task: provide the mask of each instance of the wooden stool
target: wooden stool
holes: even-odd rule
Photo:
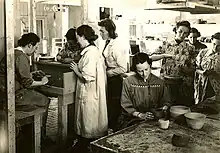
[[[41,120],[42,116],[45,111],[45,108],[42,108],[36,107],[34,108],[29,109],[31,110],[27,110],[27,107],[25,110],[19,109],[21,110],[16,110],[16,114],[15,117],[16,121],[20,127],[27,124],[34,123],[34,145],[34,153],[41,153]]]

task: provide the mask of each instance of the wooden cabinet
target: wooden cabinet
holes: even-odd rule
[[[49,80],[48,84],[41,87],[40,86],[38,90],[48,96],[54,97],[58,97],[58,130],[59,144],[64,144],[67,140],[68,135],[67,131],[68,127],[68,107],[69,105],[74,103],[75,96],[76,78],[75,73],[70,69],[68,64],[62,64],[58,62],[38,62],[36,63],[38,70],[43,70],[46,74],[51,76]]]

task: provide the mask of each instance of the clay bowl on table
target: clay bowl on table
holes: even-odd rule
[[[188,126],[194,129],[201,129],[203,126],[205,122],[206,117],[207,116],[201,113],[194,112],[190,112],[188,113],[187,113],[184,115],[186,119],[186,122]]]
[[[164,112],[162,108],[155,108],[151,109],[151,111],[156,119],[159,119],[164,117]]]
[[[177,105],[178,106],[173,106],[170,108],[170,112],[171,118],[172,116],[175,120],[176,119],[182,115],[184,115],[186,113],[190,112],[190,108],[185,106]]]
[[[168,75],[166,75],[164,77],[165,80],[169,81],[169,82],[171,83],[171,82],[176,82],[177,84],[178,82],[182,82],[183,77],[182,76],[168,76]],[[170,81],[172,81],[170,82]]]
[[[54,62],[55,61],[55,57],[49,56],[41,56],[43,57],[39,57],[39,61],[42,62]]]
[[[182,147],[187,146],[190,140],[190,137],[188,135],[182,134],[174,134],[172,138],[172,144],[175,146]]]
[[[164,78],[167,79],[178,80],[182,80],[183,77],[181,76],[171,76],[165,75]]]

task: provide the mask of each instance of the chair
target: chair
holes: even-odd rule
[[[34,153],[40,153],[41,151],[41,122],[42,116],[45,111],[45,108],[34,107],[30,108],[26,107],[24,107],[16,110],[15,115],[15,119],[18,126],[19,127],[20,127],[27,124],[34,123]]]

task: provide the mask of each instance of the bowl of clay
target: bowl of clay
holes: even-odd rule
[[[178,106],[172,106],[170,109],[170,113],[171,117],[173,117],[175,119],[182,115],[184,115],[186,113],[190,112],[190,108],[186,106],[176,105]]]
[[[154,108],[152,109],[151,110],[151,111],[157,120],[158,119],[165,117],[164,116],[164,112],[162,108]]]
[[[201,129],[203,126],[205,122],[206,116],[205,114],[194,112],[190,112],[185,114],[184,115],[186,119],[186,122],[188,126],[194,129]]]

